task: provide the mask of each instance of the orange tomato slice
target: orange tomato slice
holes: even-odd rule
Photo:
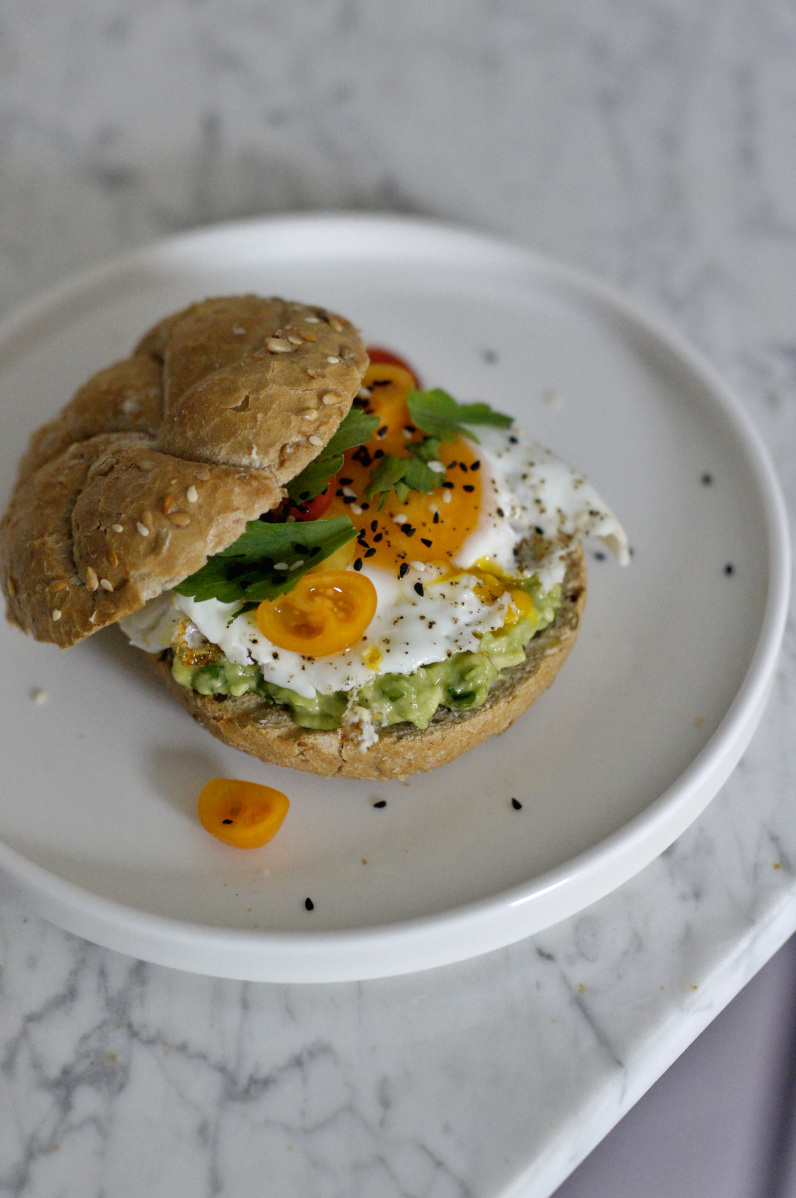
[[[282,825],[289,807],[289,800],[283,793],[264,785],[227,778],[216,778],[208,782],[201,791],[198,801],[198,815],[203,827],[213,836],[234,847],[243,848],[257,848],[270,841]]]
[[[371,580],[356,572],[344,570],[320,570],[304,575],[289,593],[261,602],[257,611],[257,622],[262,633],[276,646],[310,657],[322,657],[349,650],[360,638],[372,620],[376,610],[377,593]]]

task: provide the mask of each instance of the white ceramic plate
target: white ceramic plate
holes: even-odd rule
[[[271,981],[328,981],[392,975],[456,961],[515,941],[570,915],[622,883],[661,852],[702,810],[735,766],[762,712],[785,620],[789,571],[785,511],[765,454],[735,402],[709,368],[672,333],[597,284],[523,251],[481,236],[427,223],[380,217],[322,216],[267,220],[200,231],[135,253],[50,294],[0,329],[0,488],[5,499],[30,431],[57,411],[90,372],[127,353],[144,329],[162,315],[204,295],[253,290],[327,305],[350,316],[369,341],[405,353],[428,384],[511,411],[532,435],[584,470],[625,524],[636,554],[625,571],[589,546],[590,597],[578,646],[551,691],[513,728],[444,768],[399,785],[327,780],[269,767],[217,743],[185,717],[114,628],[64,653],[0,626],[3,784],[0,800],[0,875],[4,884],[55,923],[97,942],[162,964],[222,976]],[[195,816],[196,796],[207,778],[222,775],[266,781],[291,796],[289,819],[272,844],[248,853],[227,848],[204,833]]]

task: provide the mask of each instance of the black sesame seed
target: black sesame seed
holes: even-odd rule
[[[454,489],[455,484],[450,481],[446,481],[442,483],[443,488],[450,489]]]
[[[307,911],[312,911],[314,908],[314,904],[313,900],[309,897],[307,897],[304,904]]]
[[[387,804],[386,800],[379,800],[373,803],[374,808],[385,808]]]
[[[480,460],[476,460],[471,464],[470,469],[471,471],[475,471],[479,470],[481,465]]]
[[[713,476],[708,472],[704,472],[701,477],[701,481],[703,485],[708,486],[712,485],[713,481]]]
[[[602,561],[606,560],[606,554],[601,551],[595,551],[593,557],[594,555],[595,560]]]
[[[458,464],[460,469],[464,472],[468,472],[468,467],[465,463],[461,462],[459,463]]]
[[[412,526],[408,524],[404,523],[401,527],[403,532],[405,536],[411,537],[415,535],[416,529]]]
[[[464,491],[469,493],[474,491],[474,486],[470,484],[466,484],[462,486]]]
[[[497,508],[497,513],[499,517],[504,518],[505,514],[504,510],[500,507]]]
[[[233,820],[229,818],[222,819],[222,823],[226,825],[231,825],[233,822]]]
[[[353,478],[344,477],[340,477],[338,480],[341,486],[349,485],[353,482]]]
[[[731,563],[727,563],[724,568],[725,575],[729,576],[734,574],[734,565]]]
[[[373,538],[374,543],[380,543],[383,539],[383,533],[378,531]]]
[[[372,520],[370,525],[371,531],[375,533],[378,528],[378,522],[375,518],[374,520]]]
[[[512,444],[518,444],[518,438],[514,435],[510,435],[509,438],[509,442]]]
[[[433,543],[431,539],[427,538],[421,538],[421,543],[427,547],[431,547]]]
[[[484,361],[489,364],[495,364],[498,360],[498,353],[494,349],[489,348],[482,350],[482,357]]]
[[[399,578],[403,578],[409,570],[409,566],[407,562],[402,562],[399,568]]]
[[[363,564],[362,558],[357,558],[354,562],[354,569],[357,571],[361,571]]]
[[[376,551],[377,550],[374,547],[368,548],[364,555],[366,559],[375,555]]]
[[[422,583],[418,582],[414,584],[414,590],[420,597],[424,597],[424,588]]]
[[[518,810],[522,809],[522,804],[517,798],[512,798],[511,802],[514,809]]]

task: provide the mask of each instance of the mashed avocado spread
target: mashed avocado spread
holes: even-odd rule
[[[533,609],[513,624],[482,635],[478,652],[458,652],[443,661],[422,667],[410,675],[391,674],[377,675],[357,693],[356,703],[372,712],[375,726],[386,726],[408,721],[424,730],[439,706],[459,711],[483,707],[493,683],[503,671],[525,661],[525,648],[534,635],[552,623],[562,600],[560,584],[544,594],[533,579],[526,587],[533,601]],[[288,709],[295,723],[305,728],[326,730],[339,728],[350,696],[342,692],[304,697],[289,689],[266,682],[257,664],[239,665],[222,656],[208,664],[193,665],[175,647],[171,672],[178,683],[201,694],[240,696],[251,691],[274,704]]]

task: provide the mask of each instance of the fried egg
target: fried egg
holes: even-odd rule
[[[135,645],[154,653],[177,643],[199,649],[210,642],[236,665],[258,664],[265,680],[307,698],[337,692],[355,694],[378,674],[407,674],[463,651],[477,652],[481,637],[517,620],[520,589],[533,577],[545,594],[563,580],[572,542],[586,535],[601,538],[623,563],[628,560],[627,538],[616,517],[584,477],[515,428],[478,427],[478,443],[464,436],[439,442],[438,459],[427,464],[440,480],[430,492],[412,490],[401,499],[395,489],[373,499],[365,496],[374,465],[385,455],[402,456],[423,434],[411,424],[405,400],[413,378],[399,366],[371,366],[358,404],[380,418],[376,432],[367,444],[348,451],[326,516],[347,514],[356,528],[356,540],[317,569],[351,569],[369,579],[376,591],[375,615],[354,645],[342,652],[313,657],[277,646],[260,629],[256,612],[212,599],[200,601],[168,591],[121,623]]]

